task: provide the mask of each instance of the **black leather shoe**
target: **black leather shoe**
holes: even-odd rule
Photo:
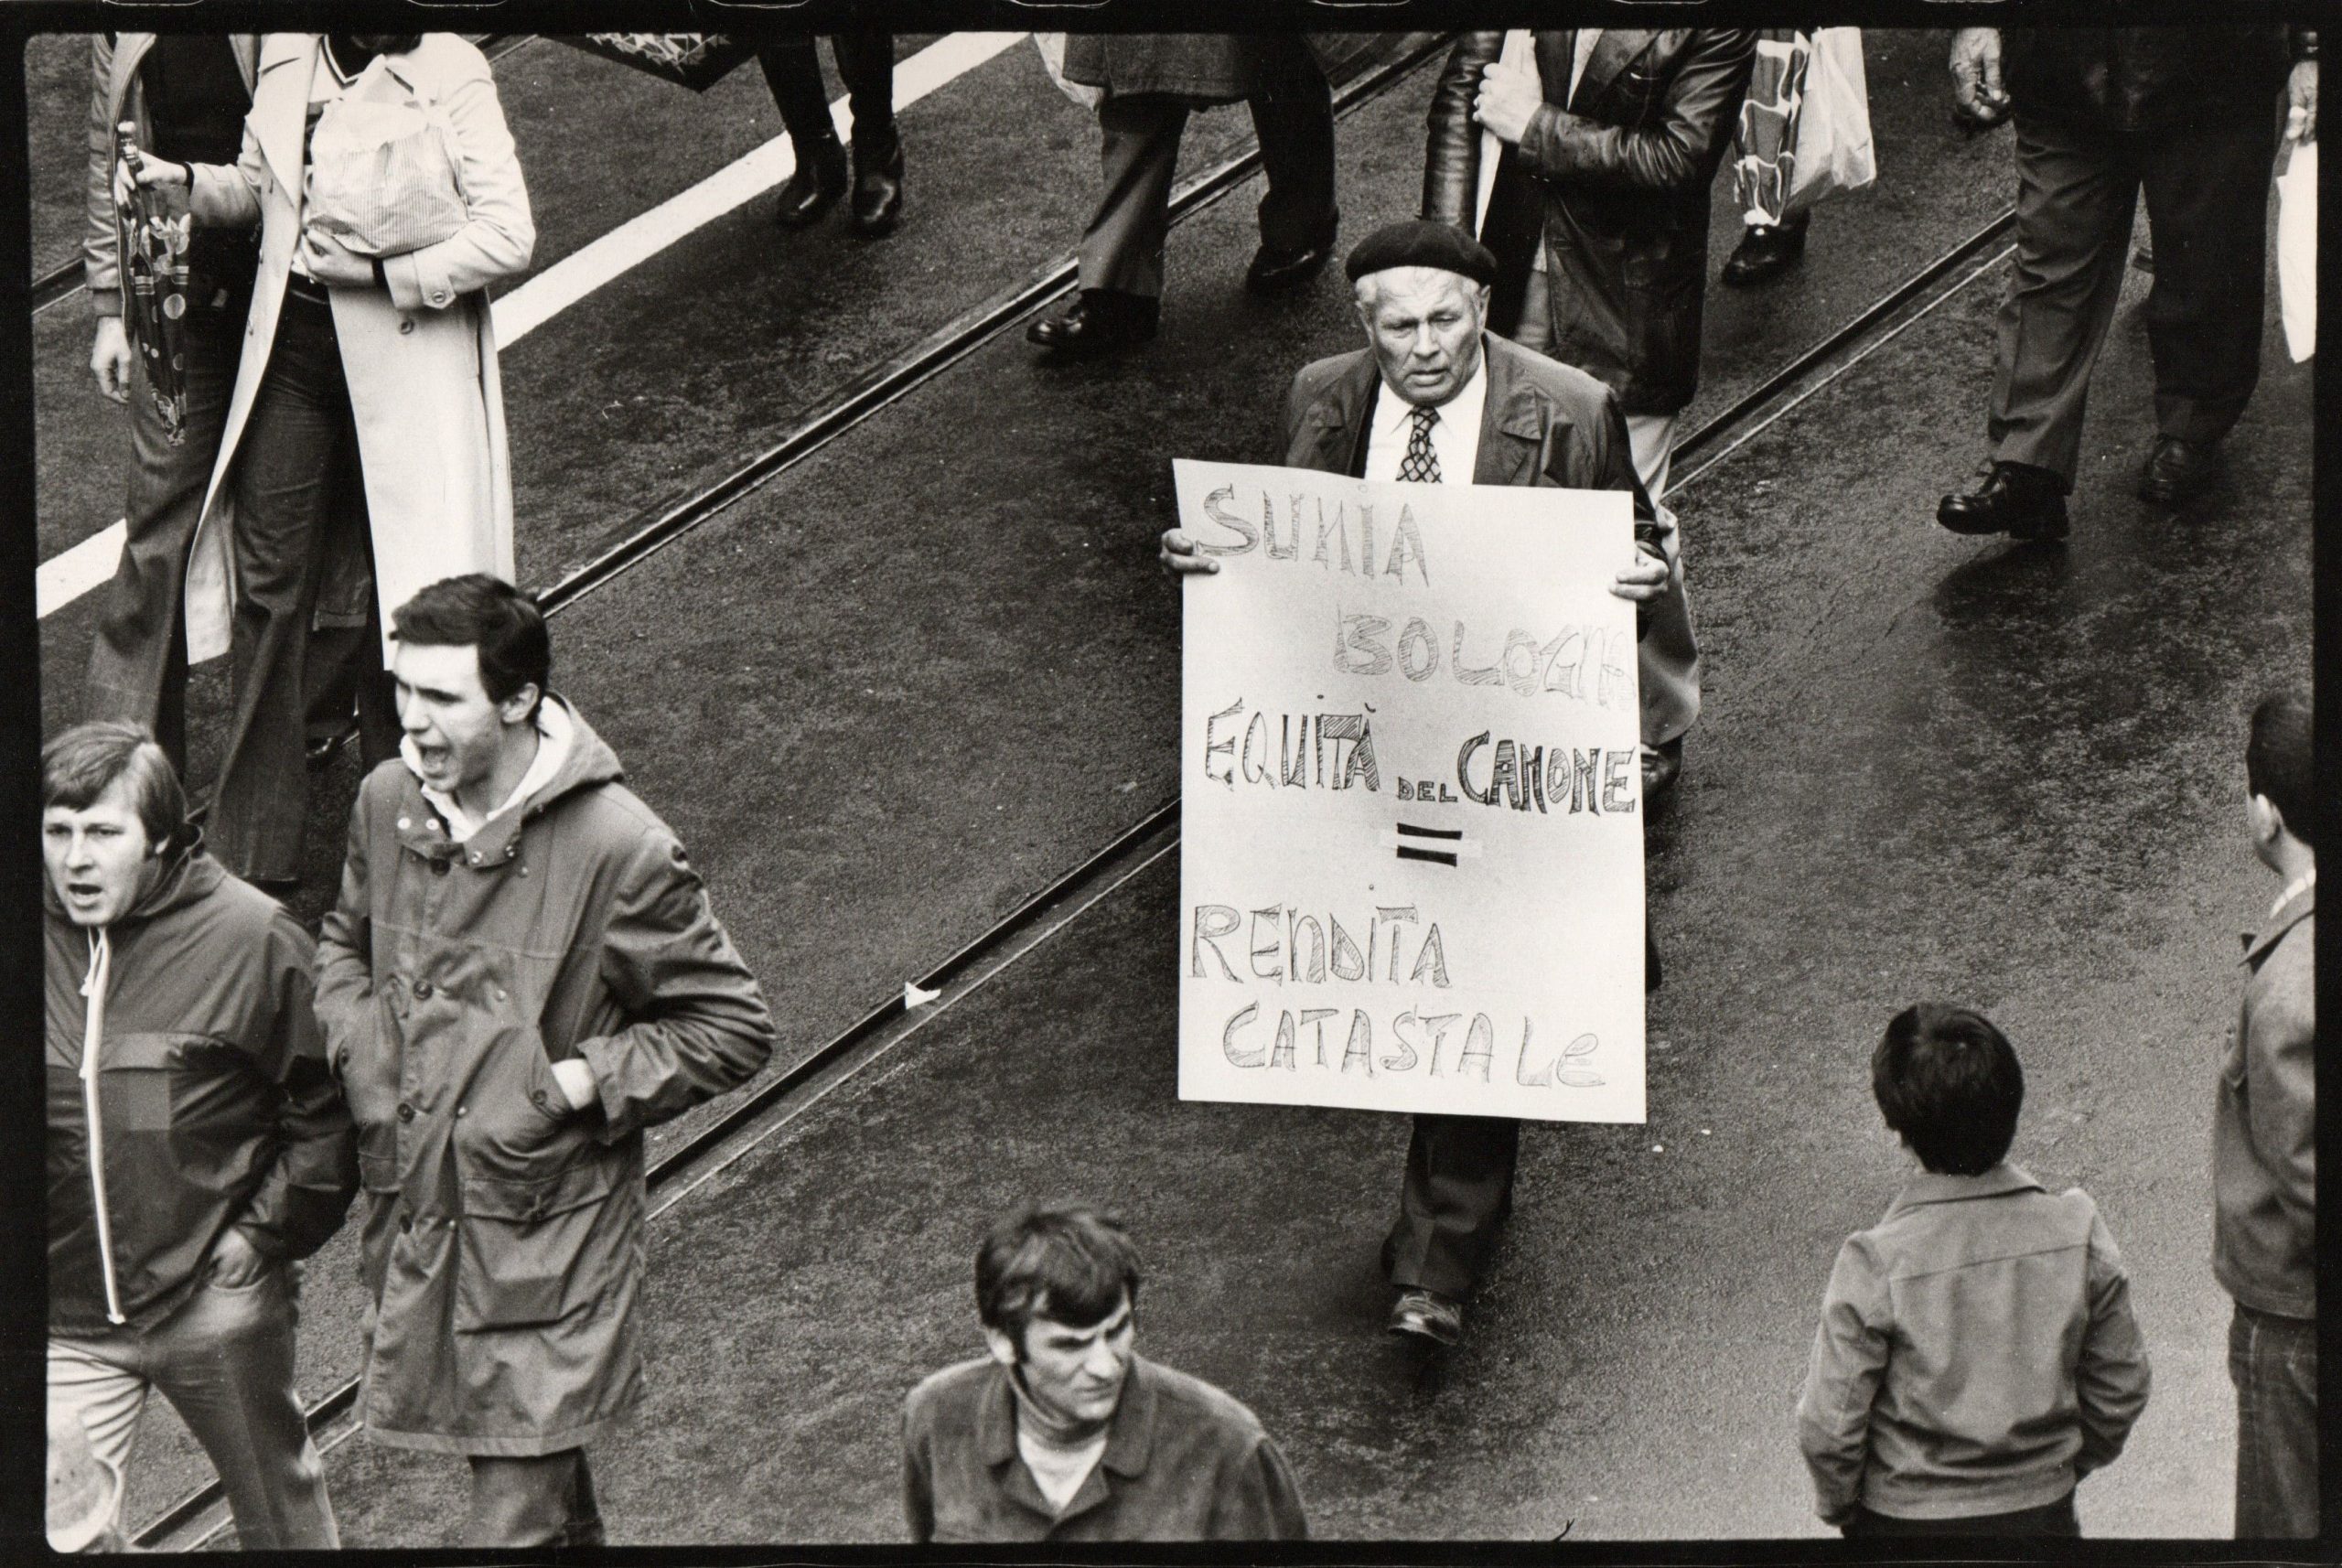
[[[1804,223],[1778,225],[1761,224],[1748,226],[1740,242],[1720,273],[1720,282],[1730,286],[1746,286],[1767,281],[1784,271],[1802,255],[1807,236]]]
[[[1263,244],[1250,263],[1245,279],[1245,287],[1253,294],[1270,295],[1292,290],[1313,278],[1322,270],[1333,251],[1330,237],[1326,242],[1294,251],[1274,250]]]
[[[850,184],[847,153],[833,135],[810,149],[801,151],[795,170],[779,191],[774,216],[775,223],[784,228],[801,228],[814,223],[846,193]]]
[[[2185,501],[2207,489],[2218,473],[2221,465],[2217,446],[2167,435],[2158,435],[2139,476],[2138,491],[2143,499],[2167,506]]]
[[[1047,349],[1059,361],[1102,357],[1153,339],[1157,334],[1160,302],[1152,297],[1112,290],[1085,289],[1061,316],[1036,320],[1026,332],[1027,340]]]
[[[905,163],[900,141],[896,139],[883,156],[867,155],[858,145],[854,150],[850,223],[854,231],[867,238],[878,238],[891,233],[899,225]]]
[[[1996,461],[1986,478],[1972,491],[1941,497],[1937,516],[1939,524],[1954,532],[1974,535],[2004,533],[2018,541],[2052,541],[2064,538],[2070,532],[2062,484],[2055,473],[2030,465]]]
[[[1463,1304],[1449,1297],[1418,1287],[1402,1288],[1392,1306],[1387,1324],[1390,1333],[1441,1348],[1453,1347],[1462,1340]]]

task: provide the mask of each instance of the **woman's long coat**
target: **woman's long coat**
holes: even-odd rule
[[[446,239],[384,263],[390,287],[334,287],[331,304],[357,428],[374,561],[377,602],[386,637],[392,611],[421,587],[444,576],[480,570],[511,580],[514,564],[510,463],[487,285],[526,269],[536,236],[521,173],[484,55],[454,34],[436,33],[405,54],[377,57],[347,89],[349,98],[438,107],[454,127],[468,221]],[[190,662],[227,652],[236,586],[227,506],[231,473],[265,372],[303,221],[306,112],[320,36],[274,33],[263,39],[242,157],[231,169],[196,166],[190,200],[199,224],[261,225],[260,264],[239,371],[187,571],[187,639]]]

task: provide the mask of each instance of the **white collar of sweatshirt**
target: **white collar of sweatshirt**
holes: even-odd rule
[[[464,812],[452,796],[443,795],[427,785],[421,785],[421,792],[446,823],[450,838],[457,843],[466,843],[490,822],[518,808],[553,780],[566,760],[574,742],[575,725],[565,707],[549,694],[540,702],[534,722],[541,741],[534,759],[510,795],[499,806],[476,822]],[[421,781],[421,771],[412,736],[401,740],[401,758]]]

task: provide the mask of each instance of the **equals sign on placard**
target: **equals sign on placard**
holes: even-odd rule
[[[1466,843],[1462,830],[1427,828],[1402,822],[1396,825],[1395,832],[1381,835],[1380,843],[1394,848],[1398,859],[1425,861],[1453,866],[1458,865],[1459,857],[1477,857],[1479,845]]]

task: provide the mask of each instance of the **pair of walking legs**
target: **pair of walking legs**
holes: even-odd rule
[[[394,750],[398,730],[387,677],[381,672],[380,638],[367,554],[365,506],[355,431],[328,305],[288,291],[267,373],[252,407],[230,488],[239,596],[230,639],[235,703],[208,832],[211,850],[237,875],[269,882],[298,878],[308,730],[357,712],[369,761]],[[184,437],[169,443],[140,376],[131,397],[132,467],[124,551],[100,613],[89,671],[91,714],[146,724],[183,774],[186,770],[184,594],[187,562],[236,376],[246,295],[188,312]]]
[[[1079,247],[1080,287],[1156,300],[1163,291],[1170,200],[1179,144],[1190,109],[1187,101],[1169,94],[1111,95],[1100,106],[1102,188],[1101,199]],[[1337,225],[1331,86],[1297,36],[1265,45],[1258,86],[1247,101],[1258,136],[1267,188],[1257,208],[1262,251],[1286,255],[1331,245]]]
[[[124,1326],[89,1336],[51,1336],[47,1348],[47,1395],[51,1423],[79,1422],[94,1454],[118,1474],[126,1474],[147,1400],[156,1391],[167,1399],[209,1455],[226,1493],[242,1549],[334,1549],[338,1541],[318,1453],[309,1437],[294,1379],[296,1297],[288,1269],[274,1265],[249,1285],[233,1289],[205,1282],[159,1324],[142,1329]],[[110,1534],[121,1529],[119,1489],[105,1526]]]
[[[2157,433],[2197,445],[2215,444],[2237,422],[2256,383],[2263,321],[2267,188],[2278,138],[2273,109],[2265,122],[2193,125],[2129,135],[2082,121],[2019,113],[2015,120],[2018,248],[2014,285],[2002,310],[1988,423],[1993,458],[2048,471],[2069,491],[2078,475],[2087,389],[2122,289],[2137,200],[2144,195],[2155,265],[2144,314],[2154,373]]]

